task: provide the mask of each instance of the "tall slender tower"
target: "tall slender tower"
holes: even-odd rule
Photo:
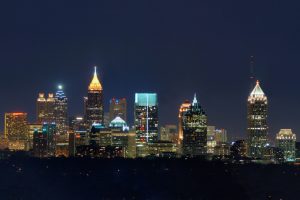
[[[248,121],[248,130],[247,128],[248,136],[248,154],[250,157],[259,158],[263,158],[264,156],[265,151],[267,143],[267,133],[268,131],[267,120],[268,102],[267,97],[261,88],[260,85],[259,81],[257,81],[255,86],[253,90],[250,94],[248,98],[248,113],[247,117]]]
[[[137,157],[144,157],[147,155],[147,151],[146,151],[148,143],[152,143],[158,140],[158,105],[157,94],[155,93],[136,93],[135,96],[134,114],[136,134],[137,153]]]
[[[65,135],[67,134],[68,126],[68,100],[63,90],[63,88],[60,84],[58,87],[58,89],[55,95],[55,100],[54,113],[57,132],[60,135]]]
[[[183,140],[182,145],[183,155],[190,156],[192,157],[197,156],[206,155],[207,153],[207,116],[197,99],[195,93],[194,99],[190,107],[187,111],[183,116]]]
[[[97,73],[97,68],[95,67],[94,75],[92,80],[88,88],[88,94],[86,98],[85,99],[85,119],[87,124],[91,127],[93,123],[98,123],[102,124],[104,123],[103,94],[103,89],[101,83],[98,78]]]
[[[191,105],[191,104],[189,100],[185,100],[181,105],[179,110],[178,123],[178,143],[181,144],[182,144],[183,136],[183,118],[184,114],[188,111]]]

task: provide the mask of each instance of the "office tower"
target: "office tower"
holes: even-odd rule
[[[215,132],[215,140],[217,144],[227,143],[228,139],[227,138],[227,131],[224,129],[216,129]]]
[[[9,142],[9,149],[14,150],[26,150],[26,146],[29,140],[29,136],[27,122],[27,113],[5,113],[5,138],[7,138]]]
[[[209,154],[213,154],[215,153],[215,149],[217,145],[216,138],[216,130],[215,126],[207,126],[207,153]]]
[[[49,93],[47,98],[46,98],[44,93],[39,93],[36,104],[37,116],[37,123],[45,123],[43,122],[51,123],[55,121],[54,113],[55,103],[54,95],[51,93]]]
[[[117,117],[118,116],[120,117],[127,122],[127,102],[125,98],[118,99],[114,98],[113,97],[110,101],[109,114],[109,121],[111,121]]]
[[[248,98],[248,113],[247,117],[248,121],[248,147],[249,145],[248,152],[249,150],[248,155],[249,157],[258,158],[263,158],[264,156],[264,151],[266,147],[267,143],[267,133],[268,131],[267,120],[268,102],[267,97],[261,88],[260,85],[259,81],[257,81],[255,86],[253,90],[250,94]]]
[[[279,133],[276,136],[276,147],[282,149],[284,156],[284,160],[287,162],[294,162],[296,159],[296,134],[293,133],[291,129],[281,129]]]
[[[185,100],[181,105],[179,110],[178,123],[178,143],[181,144],[182,144],[183,136],[183,118],[184,114],[188,111],[191,105],[190,101],[189,100]]]
[[[207,151],[207,116],[197,100],[196,95],[195,93],[194,99],[191,106],[183,116],[183,141],[182,145],[183,155],[188,156],[194,157],[195,156],[206,155]]]
[[[58,88],[58,90],[55,95],[55,100],[54,113],[56,126],[56,130],[59,135],[62,136],[67,134],[68,126],[68,100],[66,96],[63,91],[63,89],[61,85],[59,85]]]
[[[170,141],[156,141],[152,143],[149,143],[148,146],[148,154],[152,156],[166,158],[176,158],[177,156],[178,148],[178,144]]]
[[[178,144],[178,130],[176,125],[165,125],[160,128],[160,140],[163,141],[170,141],[170,142]]]
[[[148,143],[151,143],[158,140],[158,107],[157,94],[155,93],[136,93],[135,96],[134,117],[135,121],[136,137],[137,153],[137,157],[143,157],[147,156],[147,151],[145,151]]]
[[[55,156],[55,141],[56,129],[56,125],[53,123],[44,123],[42,127],[42,130],[37,129],[34,131],[33,142],[33,153],[35,157],[51,157]]]
[[[88,88],[88,94],[86,98],[84,99],[85,109],[85,119],[89,127],[90,127],[95,123],[99,123],[104,124],[104,119],[103,100],[103,91],[102,86],[98,78],[97,73],[97,68],[95,67],[94,75],[92,80]]]
[[[29,145],[30,149],[34,149],[33,148],[34,132],[38,131],[41,132],[42,130],[43,125],[39,123],[30,123],[29,125],[28,123],[29,138]]]
[[[45,96],[45,94],[43,93],[39,93],[39,95],[37,99],[36,105],[37,115],[37,122],[40,123],[44,123],[42,122],[46,121],[47,115],[47,102]]]

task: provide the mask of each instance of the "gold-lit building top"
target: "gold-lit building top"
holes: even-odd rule
[[[98,78],[97,73],[97,69],[95,66],[95,70],[93,78],[88,88],[90,92],[91,91],[102,91],[102,86]]]

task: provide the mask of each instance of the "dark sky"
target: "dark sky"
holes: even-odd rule
[[[160,124],[177,123],[178,107],[185,98],[192,99],[194,92],[198,94],[199,100],[208,114],[209,124],[228,129],[229,134],[235,136],[244,136],[246,128],[246,101],[250,88],[249,73],[250,75],[249,56],[255,55],[255,74],[261,81],[262,88],[268,96],[270,104],[269,117],[270,134],[276,134],[280,128],[292,128],[296,133],[300,132],[299,92],[300,54],[300,3],[296,1],[255,0],[251,1],[152,1],[123,1],[100,1],[64,0],[50,1],[11,1],[0,2],[0,44],[1,94],[0,103],[1,123],[5,111],[27,111],[32,121],[35,117],[35,101],[39,91],[55,91],[57,84],[62,83],[70,102],[70,115],[81,114],[83,110],[83,99],[93,72],[93,65],[98,65],[105,94],[106,108],[111,97],[127,97],[129,106],[129,119],[133,119],[133,99],[135,92],[157,92],[159,96]]]

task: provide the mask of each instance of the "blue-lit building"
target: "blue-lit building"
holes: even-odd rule
[[[44,123],[42,127],[42,131],[41,131],[38,129],[37,128],[34,132],[33,139],[33,155],[36,157],[50,157],[55,156],[55,148],[56,140],[55,142],[56,132],[56,127],[55,123]]]
[[[64,135],[66,139],[67,138],[68,122],[68,100],[65,94],[61,85],[60,86],[59,84],[58,89],[55,95],[55,102],[54,113],[57,132],[61,137],[62,139]]]
[[[155,93],[136,93],[135,96],[134,117],[135,121],[136,137],[137,152],[137,157],[143,157],[147,156],[147,145],[148,143],[152,143],[156,141],[158,141],[158,103],[157,94]]]

